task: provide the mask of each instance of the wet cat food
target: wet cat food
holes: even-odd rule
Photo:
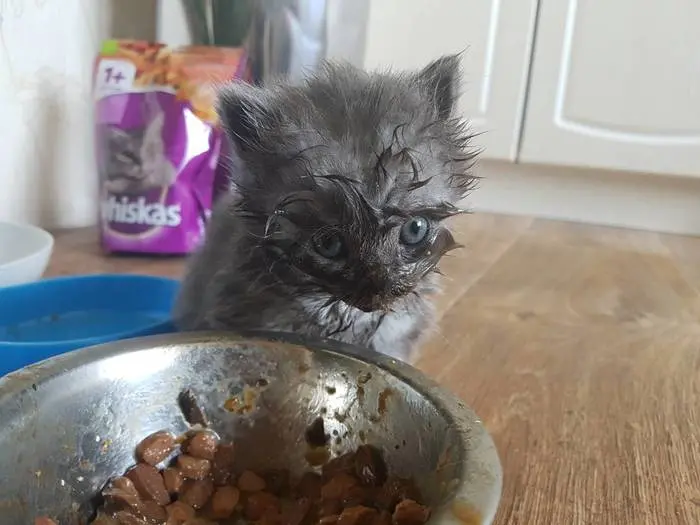
[[[244,50],[195,47],[173,48],[160,44],[126,40],[110,40],[105,42],[97,58],[94,74],[97,167],[100,183],[101,241],[105,251],[168,254],[186,254],[192,252],[202,239],[213,201],[226,184],[226,171],[222,163],[226,146],[215,112],[215,85],[238,78],[249,79]]]
[[[189,433],[184,439],[177,439],[169,432],[157,432],[143,440],[136,448],[137,463],[122,476],[111,479],[102,492],[103,502],[92,525],[207,525],[239,523],[243,520],[261,525],[423,525],[430,516],[430,509],[424,505],[419,491],[411,480],[399,478],[390,474],[379,450],[371,445],[360,446],[356,451],[334,458],[315,471],[307,471],[298,479],[292,479],[288,470],[280,469],[263,472],[236,469],[236,447],[231,443],[220,443],[216,434],[206,430]],[[34,525],[58,525],[45,518],[39,518]]]

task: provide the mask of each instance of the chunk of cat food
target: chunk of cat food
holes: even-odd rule
[[[195,517],[188,520],[183,524],[181,525],[218,525],[218,523],[207,518],[203,517]]]
[[[301,525],[307,521],[307,519],[310,515],[313,506],[311,501],[306,498],[301,498],[297,500],[289,502],[281,507],[280,516],[282,524],[287,525]]]
[[[321,489],[323,485],[323,480],[321,476],[314,472],[305,472],[296,486],[295,493],[301,496],[314,500],[321,498]]]
[[[179,493],[185,480],[184,476],[180,471],[175,468],[170,467],[165,469],[162,473],[163,478],[166,488],[171,495],[174,495]]]
[[[363,506],[355,506],[344,509],[338,518],[337,525],[372,525],[377,513],[375,509]]]
[[[247,519],[255,521],[260,520],[266,513],[279,512],[279,499],[271,493],[263,491],[256,491],[247,496],[244,506],[244,514]]]
[[[278,496],[287,495],[290,490],[290,474],[288,469],[273,469],[265,472],[262,476],[266,485],[266,490]]]
[[[180,525],[187,521],[187,520],[195,517],[195,509],[192,507],[181,501],[176,501],[165,507],[168,518],[168,525],[174,524]]]
[[[135,515],[128,511],[119,511],[114,514],[114,518],[117,525],[149,525],[146,519]]]
[[[180,496],[178,500],[196,509],[202,508],[208,502],[214,491],[214,486],[212,481],[208,479],[201,480],[187,480],[184,484]]]
[[[201,480],[207,477],[211,469],[211,464],[209,460],[196,458],[185,454],[180,454],[177,459],[177,467],[185,478],[197,480]]]
[[[214,487],[210,480],[185,480],[177,501],[196,510],[200,509],[206,506],[214,492]]]
[[[341,503],[343,508],[358,506],[369,506],[374,504],[374,487],[367,487],[359,485],[349,486],[341,498]]]
[[[266,511],[260,519],[256,521],[256,525],[283,525],[283,519],[279,511],[273,508]]]
[[[337,524],[339,517],[339,515],[330,515],[319,518],[317,525],[333,525]]]
[[[98,512],[97,516],[95,518],[91,523],[91,525],[121,525],[114,516],[106,514],[102,512]]]
[[[372,525],[392,525],[392,514],[385,510],[381,510],[376,515],[373,520]]]
[[[188,440],[186,449],[188,454],[193,457],[201,459],[212,460],[215,458],[218,443],[218,439],[212,432],[198,432]]]
[[[354,457],[354,473],[361,483],[368,486],[377,487],[383,485],[387,479],[387,468],[384,462],[380,451],[375,447],[371,445],[362,445],[356,451]]]
[[[106,502],[112,506],[119,508],[136,508],[141,502],[141,498],[133,483],[129,478],[123,477],[118,477],[111,481],[103,491],[102,494]]]
[[[167,513],[164,507],[159,505],[154,501],[142,501],[135,509],[131,509],[136,515],[145,519],[147,523],[163,523],[167,518]]]
[[[417,501],[422,500],[420,492],[413,481],[408,479],[396,477],[389,477],[375,498],[375,504],[380,508],[392,512],[399,501],[406,499]]]
[[[360,482],[352,475],[341,472],[333,477],[325,484],[323,486],[321,490],[321,495],[322,499],[341,500],[348,491],[351,488],[355,486]]]
[[[132,481],[128,478],[124,476],[119,477],[115,478],[111,481],[109,486],[114,489],[121,491],[126,494],[138,495],[138,491]]]
[[[126,477],[132,482],[139,494],[143,499],[156,501],[159,505],[167,505],[170,501],[170,496],[165,486],[164,481],[160,473],[152,466],[141,462],[126,473]]]
[[[255,492],[264,490],[266,487],[266,483],[264,479],[260,476],[249,470],[245,470],[241,475],[238,480],[237,486],[241,490],[245,492]]]
[[[354,473],[354,464],[355,458],[353,453],[346,453],[331,460],[322,466],[322,475],[325,481],[329,480],[338,473]]]
[[[240,496],[240,492],[238,488],[231,486],[223,486],[216,489],[211,500],[211,517],[218,519],[229,518],[233,513],[239,501]]]
[[[51,519],[47,517],[37,517],[36,519],[35,517],[34,525],[58,525],[58,523]]]
[[[397,504],[392,517],[392,521],[394,525],[423,525],[428,520],[430,513],[428,507],[423,506],[412,500],[408,499],[405,499]]]
[[[234,465],[235,454],[234,453],[234,446],[231,444],[221,444],[217,447],[212,464],[212,468],[211,470],[214,483],[218,485],[223,485],[229,482],[232,476]]]
[[[336,499],[326,499],[321,501],[318,509],[318,513],[320,517],[338,515],[343,511],[343,506],[340,500]]]
[[[136,455],[139,460],[150,465],[155,466],[166,459],[172,453],[176,447],[176,442],[175,437],[172,433],[164,431],[158,431],[148,436],[139,443],[136,448]]]

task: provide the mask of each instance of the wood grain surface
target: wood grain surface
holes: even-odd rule
[[[700,267],[700,239],[493,215],[480,214],[461,218],[454,223],[457,237],[467,247],[444,261],[445,293],[437,300],[441,320],[416,365],[461,397],[479,413],[495,440],[504,466],[504,494],[496,521],[498,525],[641,524],[700,524]],[[98,272],[132,272],[177,276],[182,272],[182,259],[102,257],[93,230],[60,233],[50,275]]]

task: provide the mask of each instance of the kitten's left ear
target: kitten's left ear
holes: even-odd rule
[[[418,80],[424,88],[426,93],[435,105],[439,117],[443,119],[448,119],[452,114],[458,95],[461,78],[461,54],[452,54],[443,56],[427,65],[424,69],[419,72],[417,76]]]
[[[239,81],[235,81],[220,90],[217,111],[220,119],[227,134],[240,153],[255,151],[259,145],[262,133],[271,123],[275,117],[268,92],[262,88]]]

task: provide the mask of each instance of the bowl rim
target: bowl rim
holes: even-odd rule
[[[8,341],[0,339],[0,350],[29,350],[39,348],[44,348],[51,345],[65,345],[76,346],[78,350],[118,341],[132,336],[136,336],[144,331],[157,329],[172,326],[172,319],[169,318],[165,320],[155,321],[136,329],[129,329],[118,332],[111,332],[96,336],[73,339],[57,339],[42,341]],[[30,282],[17,284],[4,287],[0,286],[0,298],[5,293],[10,293],[22,289],[35,288],[54,285],[63,285],[78,282],[83,285],[98,281],[143,281],[165,283],[177,289],[181,281],[173,278],[140,274],[99,273],[95,274],[74,275],[51,277]]]
[[[398,379],[428,398],[441,413],[455,426],[462,444],[462,471],[452,499],[439,507],[428,522],[444,525],[471,525],[457,509],[459,504],[478,511],[479,521],[472,521],[488,525],[493,522],[502,495],[503,473],[500,458],[492,438],[474,411],[452,393],[411,365],[372,350],[328,339],[308,337],[293,333],[261,330],[237,331],[196,331],[146,336],[94,345],[55,356],[10,373],[0,379],[0,416],[12,416],[3,410],[12,397],[20,395],[61,374],[98,361],[137,352],[191,345],[208,345],[219,344],[223,346],[254,341],[278,343],[290,347],[300,347],[308,351],[341,355],[376,367]]]
[[[0,273],[4,273],[8,268],[22,263],[45,252],[53,249],[55,242],[55,237],[48,231],[38,226],[32,224],[13,221],[0,221],[0,232],[4,226],[14,228],[20,231],[31,232],[36,235],[42,242],[40,247],[18,258],[14,258],[10,260],[0,264]]]

